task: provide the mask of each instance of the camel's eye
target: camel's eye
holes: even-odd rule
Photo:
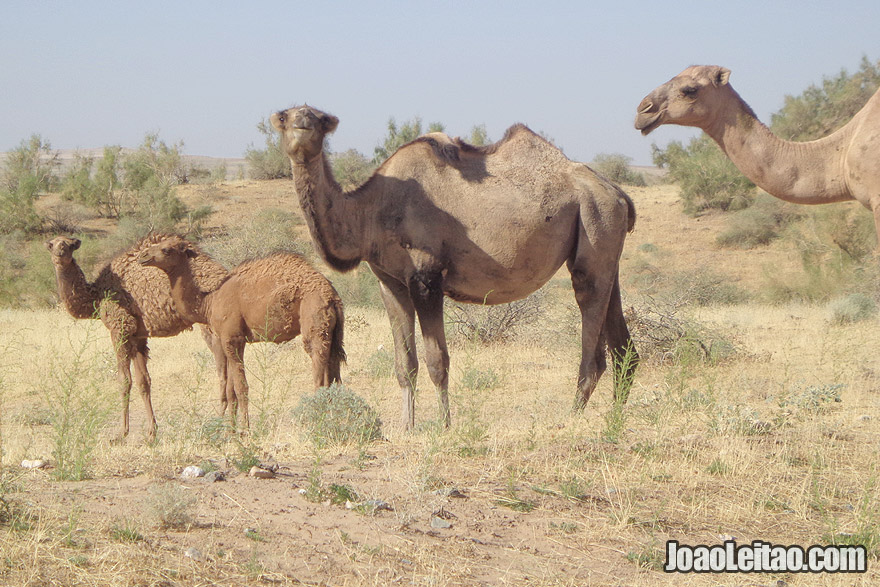
[[[691,98],[696,97],[698,92],[698,88],[694,86],[686,86],[681,89],[681,93],[683,97]]]

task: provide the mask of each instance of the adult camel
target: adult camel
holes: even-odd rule
[[[880,91],[874,94],[865,105],[846,125],[824,138],[805,142],[785,141],[776,136],[756,118],[755,114],[729,83],[730,70],[717,66],[692,66],[656,89],[641,101],[634,125],[645,136],[664,123],[698,127],[714,139],[739,170],[763,190],[780,199],[798,204],[820,204],[855,200],[873,212],[876,231],[880,242]]]
[[[336,130],[339,118],[305,105],[273,113],[271,123],[281,133],[283,149],[291,160],[296,192],[318,253],[334,270],[347,271],[366,261],[379,280],[382,298],[391,323],[395,349],[395,368],[403,399],[402,420],[406,430],[414,426],[414,390],[418,365],[414,335],[414,317],[417,313],[424,341],[428,371],[439,395],[441,421],[449,426],[448,378],[449,360],[443,322],[443,295],[461,302],[497,304],[524,298],[545,284],[563,263],[567,263],[582,318],[582,353],[575,406],[583,409],[606,366],[604,349],[606,339],[615,362],[630,354],[616,378],[615,393],[624,398],[636,364],[621,305],[617,268],[626,233],[634,227],[635,211],[631,200],[621,189],[582,164],[569,161],[562,152],[521,124],[511,127],[501,141],[488,147],[475,147],[437,132],[400,147],[362,186],[345,193],[334,179],[324,151],[326,136]]]

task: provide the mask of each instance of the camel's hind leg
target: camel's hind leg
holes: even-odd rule
[[[582,352],[575,403],[576,409],[583,409],[588,401],[606,367],[604,344],[606,338],[613,349],[619,349],[624,340],[616,319],[608,324],[609,307],[615,316],[619,313],[622,320],[622,311],[619,307],[619,290],[616,286],[619,260],[627,228],[626,208],[602,206],[600,201],[581,208],[582,218],[578,233],[577,250],[568,263],[576,299],[582,318]],[[615,291],[617,295],[615,302],[610,301]]]
[[[115,336],[111,335],[114,346],[117,362],[117,377],[118,381],[122,407],[122,428],[117,440],[121,440],[128,436],[130,426],[130,393],[132,385],[131,362],[131,350],[129,341],[117,341]]]
[[[300,305],[300,327],[303,339],[303,347],[306,353],[310,356],[312,364],[313,380],[315,388],[325,387],[331,385],[330,368],[330,355],[332,340],[332,333],[336,325],[336,318],[331,309],[323,300],[315,298],[305,298]]]
[[[603,338],[607,340],[609,352],[611,356],[615,379],[614,384],[615,400],[625,402],[632,384],[634,374],[639,362],[639,357],[632,340],[623,312],[619,281],[619,276],[615,276],[614,284],[609,302],[603,334]],[[604,348],[597,351],[604,353]]]
[[[604,355],[604,342],[601,334],[607,311],[612,285],[607,280],[583,270],[571,268],[572,283],[582,319],[582,355],[579,370],[575,408],[580,410],[585,407],[599,379],[606,369],[606,363]]]
[[[395,370],[402,397],[402,425],[407,430],[414,428],[415,388],[418,372],[418,363],[414,338],[415,330],[415,313],[407,288],[391,277],[374,268],[373,270],[379,279],[382,299],[391,324],[395,353]]]

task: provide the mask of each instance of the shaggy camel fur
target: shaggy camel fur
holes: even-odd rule
[[[167,274],[175,307],[187,319],[210,326],[217,336],[229,363],[235,396],[242,411],[243,426],[248,428],[248,390],[243,361],[246,342],[263,341],[279,343],[291,340],[302,332],[304,349],[311,357],[314,382],[316,388],[340,381],[340,364],[345,361],[343,342],[344,319],[342,302],[331,283],[297,254],[280,253],[245,262],[234,269],[220,287],[208,294],[200,288],[193,276],[193,268],[205,255],[184,239],[171,236],[143,250],[138,258],[141,265],[157,267]],[[233,423],[235,419],[235,403],[233,403]]]
[[[582,318],[582,353],[575,406],[584,407],[605,368],[605,340],[616,362],[631,349],[631,339],[623,316],[618,281],[618,264],[626,233],[634,228],[634,204],[624,192],[582,164],[569,161],[562,152],[521,124],[511,127],[499,143],[482,149],[438,133],[422,137],[400,148],[360,188],[344,193],[336,182],[324,153],[325,137],[337,128],[338,118],[305,105],[274,113],[270,120],[282,136],[282,145],[291,160],[295,187],[317,251],[331,267],[342,272],[366,260],[379,280],[382,297],[391,323],[395,347],[395,368],[403,399],[402,419],[405,429],[414,427],[414,389],[418,366],[414,336],[414,317],[417,313],[424,341],[429,374],[439,394],[441,421],[449,426],[448,378],[449,360],[443,321],[443,296],[478,304],[504,303],[526,297],[547,282],[563,263],[567,262]],[[636,363],[631,357],[617,382],[615,393],[624,398]]]
[[[729,84],[730,70],[717,66],[692,66],[656,89],[643,99],[638,109],[635,125],[645,136],[663,123],[699,127],[715,140],[740,171],[761,188],[775,197],[797,204],[819,204],[855,200],[873,212],[876,229],[880,240],[880,91],[874,94],[865,105],[846,125],[824,138],[806,142],[793,142],[780,139],[758,120],[752,110]]]
[[[141,250],[168,235],[151,235],[117,256],[102,268],[96,280],[90,284],[72,255],[82,243],[78,239],[60,236],[47,241],[46,245],[52,256],[60,300],[72,317],[79,319],[100,318],[109,331],[116,355],[123,410],[122,439],[129,433],[129,401],[132,384],[131,366],[133,362],[135,378],[146,408],[149,440],[155,439],[157,425],[151,402],[151,382],[147,368],[148,354],[147,338],[172,336],[192,327],[193,322],[186,319],[174,310],[170,289],[165,278],[157,270],[143,267],[135,261]],[[216,288],[228,272],[222,266],[209,259],[199,265],[197,272],[199,281],[207,289]],[[214,354],[218,372],[221,376],[221,406],[225,411],[225,356],[207,327],[202,334]]]

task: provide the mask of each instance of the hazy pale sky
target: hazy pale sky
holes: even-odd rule
[[[718,64],[732,69],[731,82],[764,122],[782,106],[785,94],[796,95],[825,76],[858,69],[862,57],[880,60],[880,3],[876,0],[838,0],[831,2],[762,0],[671,2],[612,1],[470,2],[271,1],[255,2],[212,0],[51,2],[47,0],[4,0],[0,6],[0,152],[12,148],[36,132],[58,149],[95,148],[107,145],[138,146],[149,131],[169,144],[183,141],[185,154],[240,158],[249,145],[263,145],[255,125],[274,111],[305,102],[338,116],[342,120],[330,146],[338,152],[352,147],[371,157],[392,116],[400,123],[419,115],[424,123],[441,121],[450,135],[467,135],[475,124],[485,124],[491,139],[497,140],[511,123],[522,122],[554,139],[572,160],[590,161],[599,153],[622,153],[638,164],[650,164],[650,145],[694,136],[693,130],[664,126],[646,139],[632,128],[636,107],[644,95],[691,64]]]

